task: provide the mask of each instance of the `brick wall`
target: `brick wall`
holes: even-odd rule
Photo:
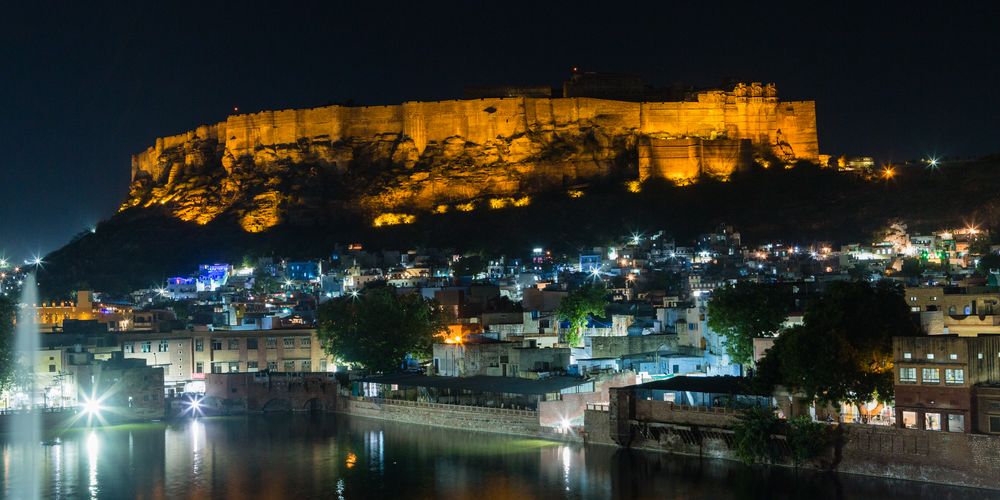
[[[353,415],[400,422],[469,430],[538,437],[544,434],[539,424],[537,412],[531,411],[449,405],[403,401],[391,401],[368,398],[342,397],[337,407],[338,411]]]

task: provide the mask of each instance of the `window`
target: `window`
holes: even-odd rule
[[[283,346],[285,349],[289,349],[294,348],[294,344],[295,340],[293,337],[286,337],[284,338],[283,339]]]
[[[952,360],[956,360],[958,359],[958,355],[954,353],[950,353],[952,354],[949,354],[949,359]]]
[[[941,413],[925,413],[925,430],[934,431],[938,431],[942,430]]]
[[[229,339],[228,342],[228,350],[239,350],[239,339]]]
[[[213,374],[223,373],[222,367],[224,366],[220,363],[212,363],[211,369]]]
[[[306,372],[310,372],[311,370],[311,361],[309,360],[303,360],[301,364],[301,371]]]
[[[903,419],[903,424],[905,428],[914,429],[918,428],[917,427],[916,412],[910,411],[902,411]]]
[[[912,358],[912,353],[908,352],[904,352],[903,354],[903,358],[907,360],[913,359]]]
[[[195,340],[195,351],[198,352],[203,352],[204,350],[204,339],[200,338],[196,339]]]
[[[947,432],[965,432],[964,415],[956,414],[948,414],[947,417],[947,425],[948,423]]]
[[[218,350],[222,350],[222,343],[221,339],[218,339],[214,338],[212,339],[211,340],[211,348],[213,351]]]
[[[147,341],[141,343],[141,352],[144,353],[150,353],[151,351],[151,342]]]
[[[228,365],[228,372],[231,373],[235,373],[239,372],[239,362],[229,362]]]
[[[270,349],[274,349],[276,346],[276,338],[274,337],[267,337],[265,343],[266,341],[266,348]]]
[[[248,361],[247,364],[247,371],[250,372],[257,372],[258,370],[258,362],[256,361]]]
[[[124,349],[124,353],[134,353],[134,343],[127,343],[123,345]]]
[[[982,360],[984,357],[982,352],[979,352],[977,358],[978,356],[978,359]]]
[[[964,384],[964,369],[945,369],[945,380],[946,384]]]
[[[911,296],[910,299],[911,302],[914,302],[918,300],[919,299],[915,296]]]
[[[56,365],[52,364],[48,365],[48,371],[49,373],[53,373],[56,372]]]
[[[929,360],[934,360],[935,358],[935,354],[931,353],[927,353],[926,355],[926,359]]]
[[[320,360],[320,371],[322,372],[326,372],[327,370],[327,361],[325,360]]]
[[[1000,416],[990,416],[989,419],[990,433],[1000,433]]]
[[[940,383],[940,370],[936,368],[923,368],[921,374],[923,384],[936,384]]]
[[[169,341],[167,340],[161,340],[158,346],[158,352],[169,352]]]
[[[899,379],[901,383],[917,383],[916,372],[916,368],[901,367],[900,370]]]
[[[267,369],[272,371],[276,371],[277,369],[277,363],[274,361],[268,361],[267,364]]]
[[[283,368],[284,372],[291,372],[295,371],[295,366],[294,368],[295,362],[293,361],[284,361]]]
[[[200,362],[196,362],[195,371],[195,373],[204,373],[204,363],[199,361]]]
[[[311,338],[309,337],[304,337],[300,339],[300,347],[304,348],[308,348],[311,347]]]
[[[259,340],[255,338],[248,338],[247,340],[246,338],[247,349],[250,350],[257,350],[258,348],[258,344]]]

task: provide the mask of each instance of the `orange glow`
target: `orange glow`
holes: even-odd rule
[[[357,459],[356,455],[353,452],[349,452],[346,457],[345,466],[349,469],[353,468],[356,465]]]
[[[894,167],[890,166],[886,166],[882,171],[882,177],[887,180],[890,180],[894,178],[896,174]]]
[[[415,221],[415,216],[410,214],[400,213],[383,213],[375,218],[373,221],[373,227],[379,227],[392,225],[411,224]]]
[[[442,205],[437,205],[434,210],[434,213],[438,214],[442,214],[447,213],[449,208],[448,205],[440,204]]]
[[[456,205],[455,208],[460,211],[465,212],[469,212],[475,209],[475,205],[474,202],[467,202],[469,203],[460,204]]]
[[[640,181],[634,180],[626,183],[627,190],[632,193],[639,193],[641,190],[641,185]]]
[[[579,198],[583,196],[585,192],[578,190],[571,190],[567,192],[567,193],[570,198]]]

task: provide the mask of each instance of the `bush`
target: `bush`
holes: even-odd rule
[[[793,462],[796,466],[802,463],[819,457],[825,449],[829,441],[829,429],[827,425],[813,421],[810,417],[803,415],[788,420],[786,435]]]
[[[771,409],[767,408],[754,407],[746,410],[740,418],[734,429],[735,433],[735,449],[737,457],[745,463],[750,464],[761,462],[773,463],[780,458],[781,452],[772,436],[782,431],[782,422]]]

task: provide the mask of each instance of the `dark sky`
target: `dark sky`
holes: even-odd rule
[[[776,82],[782,99],[816,99],[821,152],[834,154],[870,154],[892,161],[934,155],[970,156],[1000,151],[1000,16],[985,7],[965,7],[966,2],[936,2],[936,9],[920,9],[917,3],[853,7],[845,3],[821,11],[802,1],[788,7],[774,2],[656,2],[655,7],[627,2],[601,2],[597,8],[582,2],[476,2],[444,4],[425,2],[336,2],[210,5],[206,2],[156,2],[148,6],[139,1],[102,6],[89,3],[4,6],[0,26],[0,253],[19,259],[58,248],[74,234],[111,215],[128,190],[130,155],[151,145],[156,138],[222,120],[235,105],[242,111],[312,106],[349,98],[369,104],[459,97],[466,83],[561,83],[570,68],[638,73],[654,84],[682,83],[711,84],[726,78]]]

